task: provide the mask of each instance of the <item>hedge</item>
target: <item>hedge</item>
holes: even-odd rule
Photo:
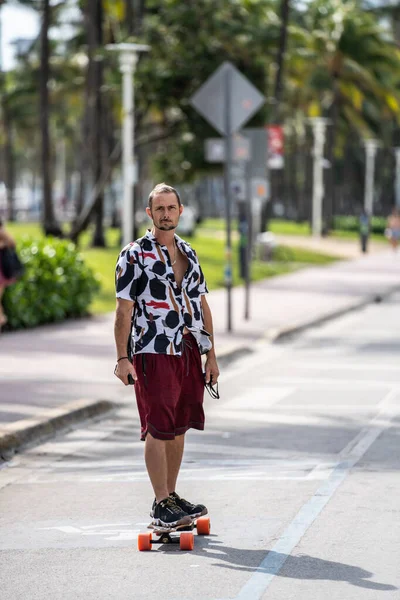
[[[360,226],[359,222],[359,218],[355,216],[334,216],[334,229],[338,230],[351,231],[358,232]],[[379,217],[373,216],[371,220],[371,232],[377,234],[383,234],[387,226],[387,219],[383,217]]]
[[[17,250],[25,268],[23,277],[14,284],[6,288],[3,300],[4,309],[8,319],[8,326],[12,329],[33,327],[40,324],[60,321],[73,317],[79,317],[88,314],[88,309],[93,297],[100,290],[100,285],[91,268],[86,265],[83,258],[71,241],[48,237],[39,240],[25,239],[19,242]]]

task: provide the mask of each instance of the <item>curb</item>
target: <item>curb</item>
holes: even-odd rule
[[[52,438],[58,433],[67,431],[73,425],[96,417],[100,417],[118,408],[118,404],[105,400],[96,401],[83,399],[65,404],[60,407],[43,412],[39,418],[25,419],[5,426],[0,429],[0,460],[9,460],[16,453],[31,446],[39,444]],[[277,344],[293,338],[297,335],[306,330],[365,307],[371,304],[381,302],[400,290],[400,286],[396,286],[383,293],[370,296],[360,301],[347,306],[309,321],[296,324],[286,327],[271,329],[258,339],[254,347],[246,346],[241,346],[222,354],[218,358],[218,362],[222,367],[226,367],[243,356],[247,356],[256,351],[256,345],[263,341]]]
[[[253,348],[246,346],[241,346],[222,354],[218,354],[217,359],[218,357],[218,365],[223,368],[229,366],[233,362],[240,358],[249,354],[250,353],[255,352]]]
[[[0,460],[9,460],[13,455],[21,450],[45,441],[55,436],[57,433],[66,431],[73,425],[97,416],[102,416],[117,408],[116,404],[106,400],[95,401],[84,399],[67,403],[58,408],[52,409],[42,413],[39,418],[26,419],[11,423],[5,426],[0,429]]]
[[[316,318],[313,320],[303,323],[295,324],[291,326],[267,332],[266,339],[272,343],[277,344],[291,339],[302,332],[310,328],[318,326],[357,310],[361,309],[374,303],[380,303],[395,293],[400,290],[400,286],[396,286],[396,287],[384,293],[371,296],[363,300]]]
[[[361,309],[374,303],[379,303],[385,300],[395,293],[400,291],[400,285],[387,290],[383,293],[370,296],[352,304],[323,315],[312,320],[291,325],[287,327],[275,328],[271,328],[255,342],[255,346],[261,342],[268,342],[272,344],[279,344],[294,338],[297,335],[308,329],[313,328],[357,310]],[[242,346],[226,353],[222,355],[218,356],[218,363],[222,366],[227,366],[242,356],[245,356],[255,352],[255,347],[246,346]]]

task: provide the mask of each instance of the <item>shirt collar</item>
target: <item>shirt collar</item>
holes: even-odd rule
[[[186,241],[181,238],[175,233],[174,236],[175,237],[175,241],[180,248],[184,250],[187,255],[188,249],[188,245]],[[144,237],[148,239],[153,243],[159,244],[161,246],[165,247],[165,245],[161,245],[156,238],[150,229],[149,228],[146,232]]]
[[[191,249],[189,245],[186,241],[181,238],[175,233],[174,235],[176,243],[180,250],[184,252],[189,261],[189,262],[193,262],[190,251]],[[145,234],[144,238],[145,237],[153,243],[165,248],[165,245],[161,245],[156,238],[150,229],[148,229]]]

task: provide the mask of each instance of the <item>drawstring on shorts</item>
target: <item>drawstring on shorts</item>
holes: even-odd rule
[[[193,346],[191,342],[183,337],[182,346],[183,344],[183,357],[186,362],[186,376],[190,375],[189,374],[189,353],[188,349],[192,350]]]
[[[146,356],[143,352],[142,354],[142,370],[144,378],[144,383],[146,388],[147,386],[147,382],[146,365]]]

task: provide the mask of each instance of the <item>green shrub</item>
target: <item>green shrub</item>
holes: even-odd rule
[[[350,231],[359,232],[359,218],[355,216],[335,216],[334,219],[334,229],[337,230]],[[383,234],[387,226],[387,222],[386,218],[382,217],[377,217],[373,216],[371,220],[371,232],[378,234]]]
[[[19,255],[25,266],[24,276],[16,283],[6,289],[3,302],[9,325],[13,329],[32,327],[44,323],[60,321],[70,317],[78,317],[87,314],[89,306],[95,293],[99,291],[100,286],[92,270],[88,267],[72,242],[55,238],[48,237],[39,240],[25,239],[18,244]]]
[[[301,248],[281,245],[274,248],[272,256],[273,260],[277,262],[289,263],[314,264],[328,264],[339,259],[334,256],[316,251],[306,248]]]

